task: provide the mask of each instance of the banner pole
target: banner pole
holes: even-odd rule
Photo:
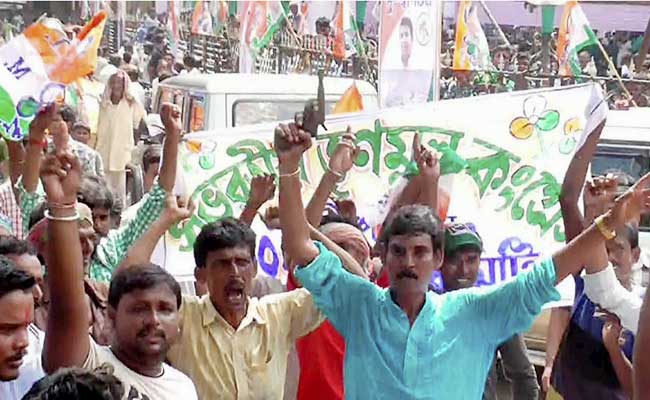
[[[629,100],[632,102],[633,106],[637,107],[636,103],[629,92],[624,84],[620,75],[614,64],[604,48],[602,44],[598,38],[596,38],[596,42],[603,56],[607,61],[610,68],[614,73],[616,77],[618,82],[626,95],[627,95]]]
[[[511,47],[511,43],[508,40],[504,33],[501,29],[496,20],[485,3],[484,0],[480,0],[480,4],[481,4],[483,9],[489,18],[496,28],[501,38],[508,47]]]

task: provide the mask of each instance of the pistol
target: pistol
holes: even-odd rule
[[[324,81],[324,70],[320,69],[318,72],[318,77],[319,81],[318,85],[317,100],[312,99],[306,102],[302,116],[302,129],[305,131],[310,133],[312,137],[317,137],[318,126],[321,125],[326,131],[325,120],[325,97],[323,79]]]

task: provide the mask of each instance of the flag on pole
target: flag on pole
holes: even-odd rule
[[[273,38],[275,34],[282,27],[284,9],[279,1],[247,1],[240,4],[242,5],[240,17],[241,24],[240,33],[240,46],[239,73],[250,73],[254,72],[255,61],[262,49],[266,47]]]
[[[196,0],[195,5],[194,11],[192,17],[191,33],[196,34],[207,34],[212,33],[212,17],[210,13],[208,5],[206,4],[204,0]]]
[[[168,5],[168,11],[169,11],[167,23],[167,28],[168,40],[175,56],[178,51],[178,45],[180,38],[179,28],[178,13],[178,2],[175,0],[169,0]]]
[[[20,140],[27,135],[30,122],[41,104],[49,103],[63,97],[67,85],[95,70],[97,59],[97,52],[101,39],[107,15],[104,10],[93,17],[72,41],[68,40],[61,24],[58,20],[44,18],[31,25],[21,34],[0,48],[0,91],[0,135],[11,140]]]
[[[338,0],[336,7],[336,11],[334,19],[335,39],[334,38],[333,54],[336,59],[339,60],[346,58],[355,53],[354,41],[356,33],[355,29],[356,25],[351,12],[351,5],[349,0]]]
[[[566,3],[563,13],[560,25],[558,39],[557,51],[560,75],[567,76],[575,76],[583,74],[578,58],[578,54],[587,47],[598,44],[598,40],[592,29],[582,9],[577,1],[573,0]]]
[[[453,70],[489,70],[493,68],[490,55],[488,43],[478,17],[478,7],[470,0],[463,0],[459,4],[456,27],[455,46],[453,60]]]

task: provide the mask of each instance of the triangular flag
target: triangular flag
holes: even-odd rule
[[[363,102],[362,97],[355,83],[353,83],[344,93],[334,107],[332,114],[346,113],[351,112],[363,111]]]

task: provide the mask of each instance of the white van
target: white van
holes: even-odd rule
[[[182,107],[185,130],[189,132],[218,129],[292,119],[295,113],[302,110],[307,100],[316,98],[318,85],[318,77],[307,75],[245,74],[185,74],[169,78],[161,83],[153,99],[152,111],[157,114],[162,101],[172,102]],[[325,96],[327,108],[326,114],[330,111],[346,90],[355,82],[363,100],[364,110],[375,110],[379,107],[376,89],[367,82],[344,78],[333,78],[325,77],[324,82]]]

